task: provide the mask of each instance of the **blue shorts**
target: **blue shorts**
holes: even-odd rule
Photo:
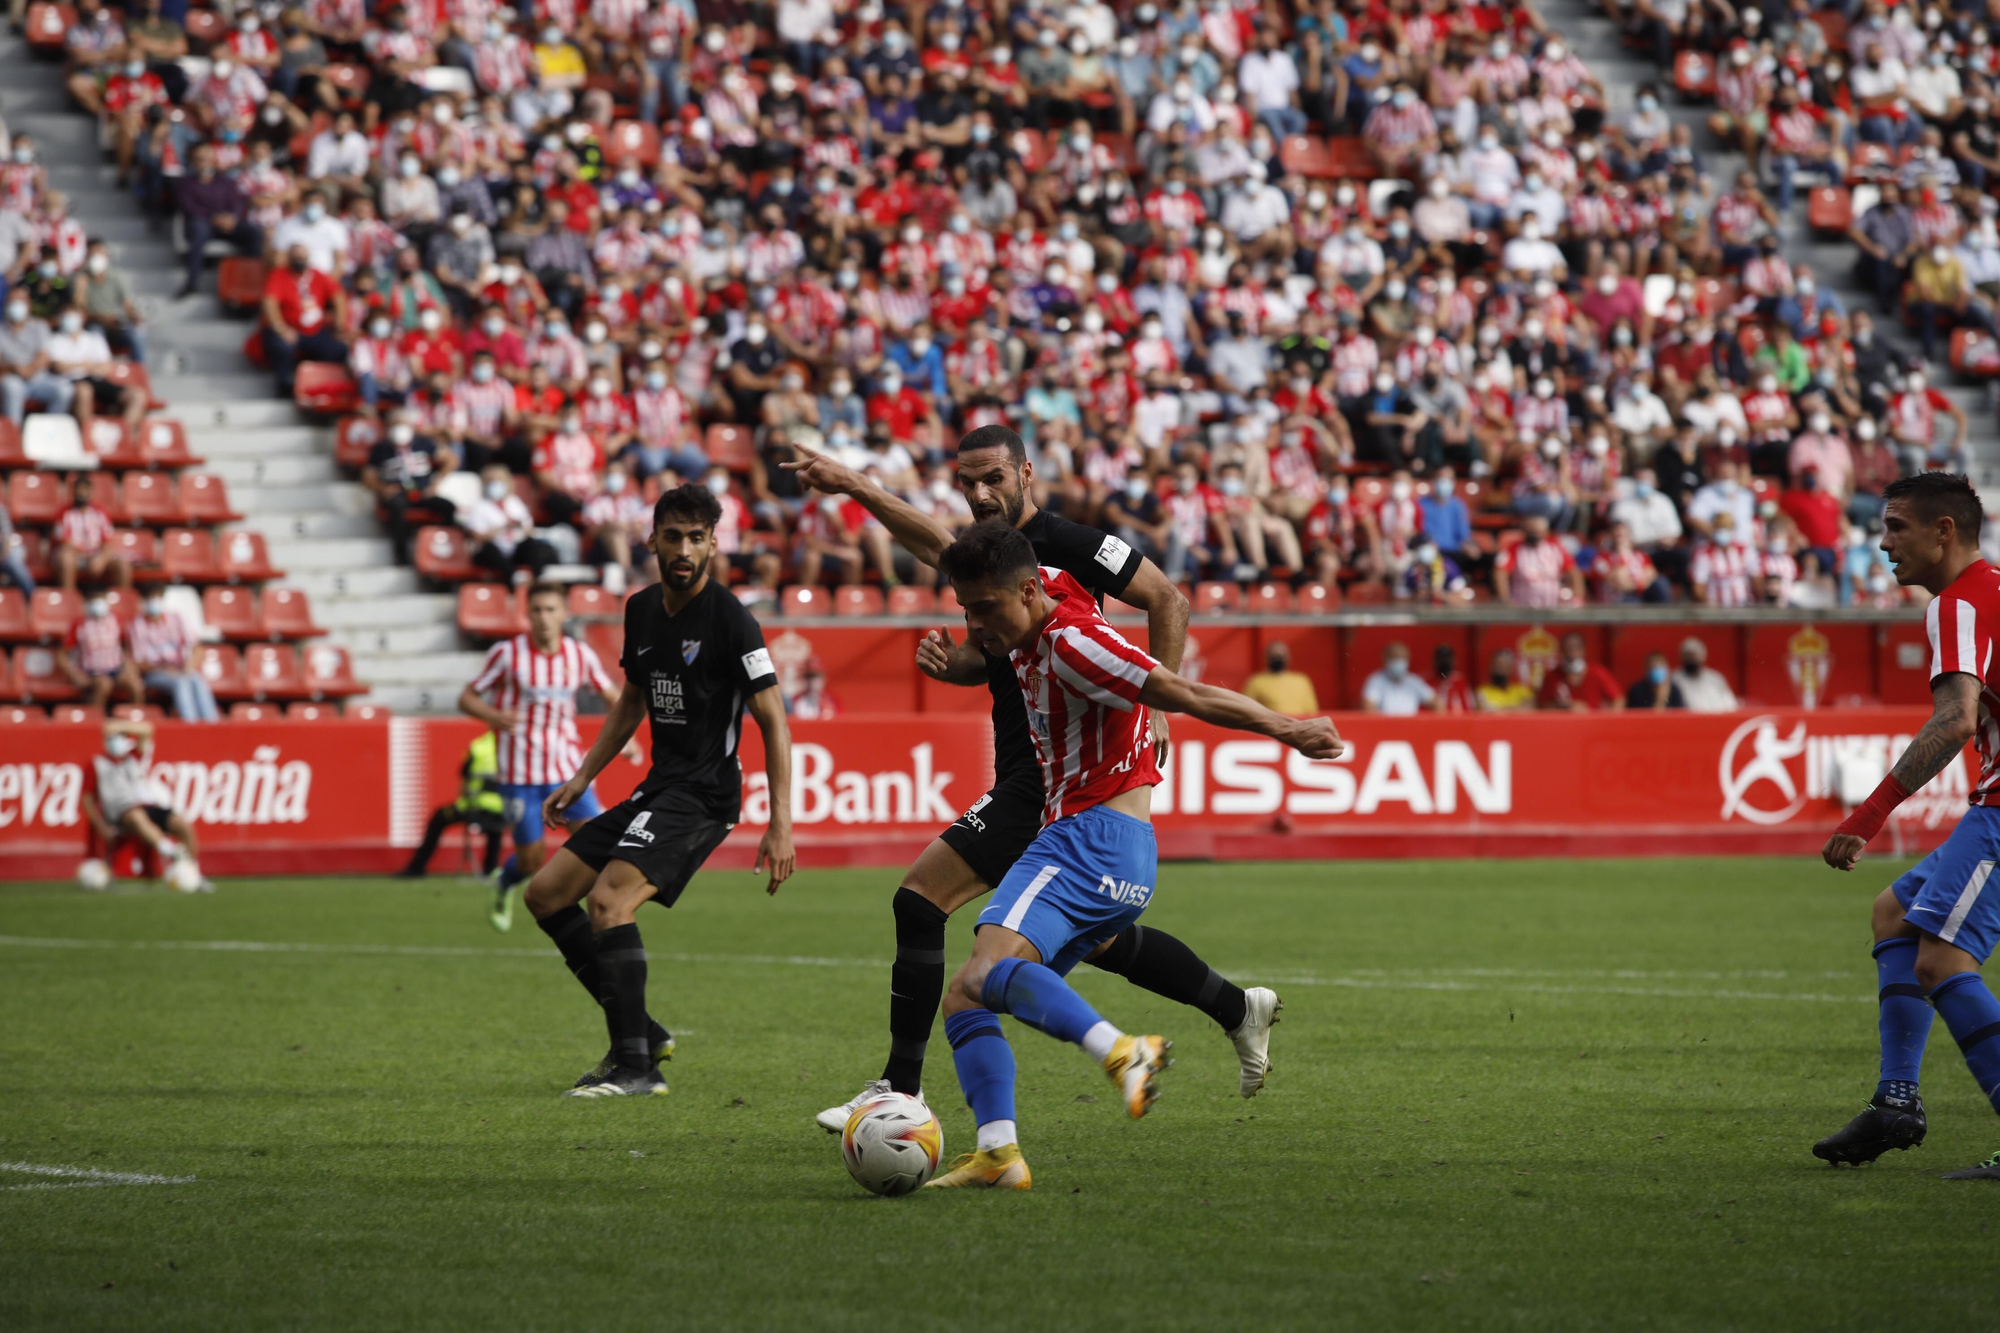
[[[1891,885],[1898,902],[1905,910],[1905,921],[1971,954],[1983,964],[2000,940],[2000,886],[1989,885],[1989,879],[2000,859],[2000,807],[1970,806],[1947,840]]]
[[[1157,848],[1151,823],[1098,806],[1047,825],[1007,872],[978,919],[978,926],[997,925],[1020,933],[1035,946],[1045,964],[1062,976],[1101,944],[1119,934],[1140,916],[1152,896],[1157,866]]]
[[[505,803],[505,813],[516,847],[540,842],[544,836],[543,805],[548,796],[560,788],[560,783],[515,783],[497,785]],[[567,811],[574,825],[596,818],[604,810],[593,789],[587,788],[581,798]]]

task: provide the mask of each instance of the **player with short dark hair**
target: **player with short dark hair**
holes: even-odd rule
[[[669,1040],[646,1009],[647,957],[634,914],[648,900],[669,908],[740,817],[743,780],[737,750],[742,715],[747,709],[763,733],[770,819],[757,851],[756,869],[770,868],[767,892],[774,893],[795,868],[791,824],[790,739],[775,672],[758,624],[729,592],[710,578],[718,504],[707,488],[691,483],[664,492],[655,506],[651,545],[662,579],[627,599],[622,667],[627,680],[579,770],[544,800],[542,818],[563,828],[595,778],[632,736],[642,719],[650,722],[651,768],[628,799],[579,828],[531,880],[523,899],[579,981],[604,1008],[612,1045],[606,1058],[564,1095],[607,1096],[666,1092],[657,1061]]]
[[[935,680],[989,689],[993,699],[995,786],[935,839],[906,872],[893,900],[897,945],[890,986],[890,1051],[882,1075],[847,1102],[820,1112],[815,1121],[830,1132],[840,1132],[853,1108],[886,1090],[920,1096],[925,1053],[945,984],[945,926],[948,916],[998,885],[1039,831],[1044,785],[1008,661],[936,631],[927,636],[918,662]],[[1112,596],[1147,613],[1149,647],[1168,670],[1179,668],[1190,610],[1186,599],[1149,559],[1120,539],[1037,508],[1031,496],[1034,470],[1018,433],[993,424],[971,431],[960,440],[956,477],[976,521],[1001,520],[1027,538],[1041,564],[1064,571],[1095,597]],[[1239,1055],[1239,1091],[1254,1096],[1266,1079],[1271,1028],[1282,1005],[1275,990],[1238,987],[1214,970],[1183,942],[1161,929],[1135,927],[1092,962],[1152,992],[1203,1010],[1229,1035]],[[855,497],[922,563],[935,567],[954,536],[942,524],[828,457],[817,456],[784,465],[814,490]],[[1155,710],[1150,719],[1156,762],[1166,763],[1169,745],[1166,717]]]
[[[1344,748],[1330,720],[1286,718],[1235,692],[1187,681],[1123,639],[1102,617],[1090,592],[1063,571],[1038,566],[1030,539],[1002,520],[976,524],[942,553],[941,564],[964,610],[968,632],[984,650],[1009,662],[1043,778],[1042,828],[1002,879],[979,919],[973,952],[944,997],[945,1025],[962,1089],[978,1123],[977,1147],[928,1184],[938,1188],[1030,1188],[1015,1124],[1013,1055],[997,1021],[1002,1013],[1085,1050],[1118,1086],[1128,1115],[1139,1119],[1151,1107],[1171,1044],[1159,1037],[1126,1035],[1105,1020],[1062,980],[1075,964],[1102,951],[1134,925],[1153,895],[1158,856],[1150,820],[1152,789],[1161,779],[1142,706],[1190,714],[1212,724],[1272,737],[1315,759],[1335,759]]]
[[[2000,1111],[2000,1005],[1978,971],[2000,940],[2000,886],[1989,881],[2000,852],[2000,732],[1992,720],[2000,711],[2000,664],[1993,659],[2000,632],[2000,572],[1979,556],[1983,507],[1966,477],[1932,471],[1898,479],[1884,488],[1883,548],[1900,584],[1919,586],[1934,594],[1925,614],[1932,655],[1933,714],[1909,743],[1874,793],[1845,820],[1823,845],[1823,860],[1835,869],[1849,871],[1895,807],[1957,759],[1968,742],[1975,743],[1981,766],[1966,813],[1945,842],[1876,897],[1872,915],[1879,986],[1880,1076],[1871,1102],[1847,1126],[1814,1145],[1813,1154],[1834,1165],[1867,1163],[1889,1150],[1919,1146],[1928,1132],[1918,1076],[1934,1012],[1943,1016],[1982,1092]],[[1945,1179],[2000,1179],[2000,1152]]]
[[[595,689],[609,707],[615,707],[619,693],[592,647],[563,633],[568,594],[560,584],[538,583],[530,587],[526,601],[529,631],[492,645],[477,677],[464,687],[458,701],[459,710],[490,725],[497,740],[497,784],[516,848],[496,877],[487,916],[497,931],[512,927],[512,888],[532,878],[545,860],[542,803],[580,766],[581,746],[576,724],[575,694],[586,685]],[[603,812],[595,792],[586,789],[570,813],[572,819],[589,820]]]

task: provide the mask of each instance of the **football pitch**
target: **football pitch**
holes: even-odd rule
[[[805,871],[771,901],[749,873],[704,873],[673,912],[643,911],[655,1012],[677,1032],[668,1098],[568,1101],[555,1095],[603,1052],[602,1022],[523,912],[509,936],[491,932],[469,880],[225,881],[214,897],[0,886],[0,1328],[779,1329],[1870,1328],[1922,1317],[1962,1328],[2000,1324],[2000,1189],[1937,1179],[2000,1146],[2000,1128],[1938,1023],[1926,1067],[1929,1143],[1856,1171],[1825,1168],[1807,1149],[1860,1108],[1875,1075],[1875,984],[1866,935],[1867,902],[1903,863],[1869,862],[1849,877],[1804,860],[1490,861],[1166,866],[1148,919],[1179,934],[1235,979],[1276,985],[1286,1002],[1266,1092],[1241,1101],[1228,1042],[1200,1015],[1081,967],[1077,987],[1120,1027],[1173,1037],[1178,1060],[1149,1119],[1126,1121],[1110,1085],[1078,1051],[1007,1022],[1021,1065],[1019,1120],[1034,1191],[866,1196],[810,1117],[880,1071],[895,871]],[[940,1026],[932,1039],[929,1093],[953,1156],[973,1138]],[[952,964],[970,947],[969,912],[951,927]]]

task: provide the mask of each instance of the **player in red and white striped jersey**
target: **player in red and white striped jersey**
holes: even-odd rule
[[[113,582],[122,587],[132,586],[132,569],[111,544],[116,529],[106,511],[92,502],[94,482],[87,474],[74,482],[72,505],[59,516],[54,533],[56,545],[54,555],[59,584],[65,590],[74,591],[80,573],[93,579]]]
[[[2000,1005],[1978,971],[2000,940],[2000,887],[1990,883],[2000,847],[2000,664],[1995,661],[1995,634],[2000,628],[2000,572],[1979,555],[1983,505],[1965,476],[1932,471],[1896,479],[1884,488],[1883,543],[1899,585],[1922,587],[1934,596],[1926,611],[1933,711],[1871,795],[1826,839],[1821,856],[1833,869],[1848,870],[1901,802],[1959,761],[1968,742],[1976,748],[1979,765],[1968,808],[1945,842],[1875,898],[1873,913],[1881,1050],[1880,1079],[1868,1106],[1846,1126],[1813,1147],[1815,1155],[1834,1164],[1870,1162],[1886,1151],[1920,1145],[1928,1127],[1917,1081],[1934,1012],[1942,1017],[1983,1094],[2000,1111]],[[1766,757],[1776,736],[1767,726],[1735,789],[1785,769],[1782,755]],[[2000,1179],[2000,1152],[1979,1165],[1946,1175],[1945,1179]]]
[[[1153,895],[1158,860],[1150,820],[1153,787],[1160,780],[1147,707],[1191,714],[1213,724],[1275,737],[1312,758],[1334,758],[1345,748],[1326,718],[1288,719],[1230,690],[1189,682],[1125,640],[1104,621],[1091,594],[1071,574],[1038,565],[1031,539],[1003,519],[976,524],[944,550],[939,561],[963,607],[971,640],[1012,664],[1043,775],[1044,827],[998,885],[979,921],[973,955],[949,984],[943,1007],[955,1062],[979,1127],[978,1149],[969,1160],[929,1183],[939,1188],[1029,1187],[1014,1128],[1013,1059],[994,1015],[1005,1013],[1087,1051],[1119,1088],[1129,1115],[1138,1119],[1151,1106],[1169,1045],[1162,1038],[1121,1034],[1067,986],[1062,976],[1133,924]],[[955,644],[935,633],[920,648],[919,665],[937,679],[951,676]]]
[[[502,931],[511,923],[511,888],[535,874],[545,859],[542,812],[545,799],[579,770],[583,753],[576,725],[575,693],[583,687],[595,688],[609,707],[615,707],[620,694],[593,648],[563,634],[567,594],[558,584],[537,584],[528,591],[528,632],[494,644],[477,676],[460,692],[459,710],[492,726],[497,739],[497,781],[515,843],[515,853],[501,869],[489,918]],[[602,811],[594,792],[587,791],[573,811],[591,807],[591,818]]]

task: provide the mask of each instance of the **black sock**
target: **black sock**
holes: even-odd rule
[[[559,949],[567,966],[594,1001],[600,1002],[601,985],[596,946],[593,938],[587,913],[581,905],[572,905],[537,919],[537,924]]]
[[[1241,1026],[1247,1013],[1243,990],[1216,972],[1179,939],[1160,929],[1135,924],[1113,941],[1103,954],[1091,961],[1097,968],[1126,977],[1131,983],[1175,1001],[1201,1010],[1228,1032]]]
[[[611,1043],[611,1053],[622,1069],[643,1071],[651,1067],[650,1021],[646,1009],[647,958],[637,924],[632,923],[597,932],[594,936],[601,987],[600,997],[605,1011]]]
[[[921,1091],[925,1051],[945,985],[945,938],[947,914],[918,893],[900,886],[893,898],[897,947],[891,975],[890,1054],[882,1076],[898,1094],[915,1095]]]

